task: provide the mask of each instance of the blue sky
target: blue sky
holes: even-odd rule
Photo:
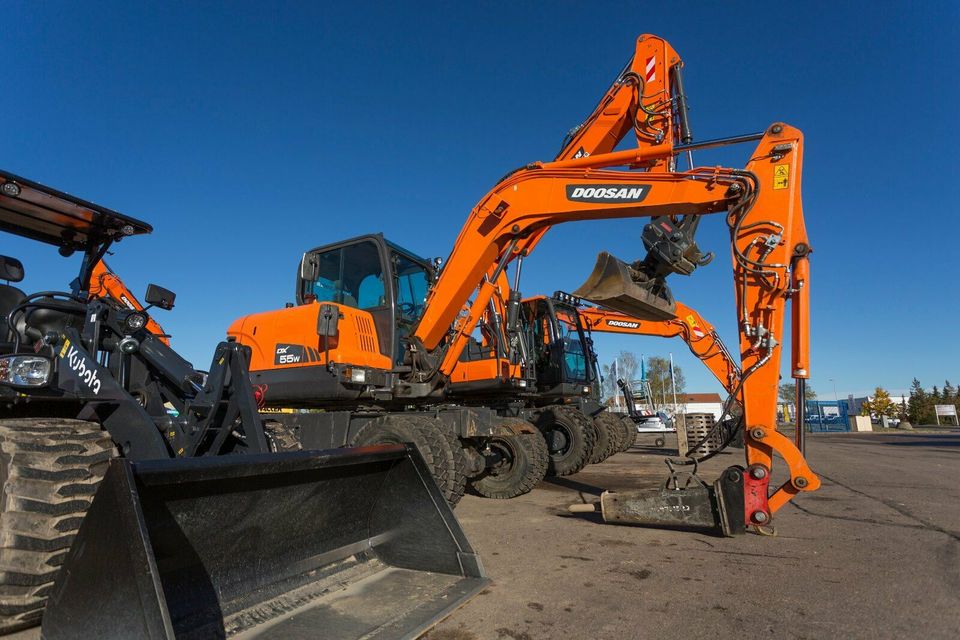
[[[960,245],[957,104],[960,92],[960,5],[954,3],[633,3],[455,3],[365,4],[214,2],[112,3],[6,2],[0,52],[4,65],[2,168],[150,221],[157,232],[119,244],[110,262],[138,294],[152,281],[178,292],[177,309],[157,316],[186,356],[203,367],[232,318],[292,301],[295,269],[304,248],[376,230],[423,256],[445,256],[469,210],[505,171],[530,161],[552,159],[565,132],[584,118],[632,52],[634,38],[644,32],[665,36],[684,58],[695,137],[704,139],[759,130],[779,119],[805,131],[804,204],[813,253],[812,385],[827,399],[874,388],[906,389],[914,375],[927,385],[960,382],[960,350],[953,325],[960,311],[957,261]],[[551,230],[524,268],[524,294],[575,289],[589,273],[598,250],[639,258],[642,220],[568,224]],[[704,221],[698,240],[722,257],[689,278],[672,278],[674,293],[715,323],[728,344],[737,341],[725,229],[720,217]],[[4,236],[0,249],[25,261],[28,289],[63,288],[77,267],[49,248]],[[720,390],[680,342],[599,335],[596,341],[605,362],[621,349],[649,355],[672,353],[687,374],[689,391]],[[742,166],[750,148],[698,154],[697,163]]]

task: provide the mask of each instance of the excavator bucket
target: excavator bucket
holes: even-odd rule
[[[629,266],[609,253],[602,252],[598,255],[596,264],[588,279],[575,291],[573,295],[610,309],[621,312],[641,320],[661,321],[676,318],[676,303],[666,285],[661,282],[648,287],[641,286],[631,278]]]
[[[388,445],[356,449],[138,462],[115,459],[101,485],[56,581],[43,619],[42,636],[48,640],[83,637],[107,639],[148,638],[415,638],[488,584],[478,558],[414,446]]]

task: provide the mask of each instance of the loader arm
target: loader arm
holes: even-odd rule
[[[713,327],[696,310],[677,302],[677,318],[663,321],[641,320],[628,315],[596,307],[581,307],[578,312],[586,328],[593,332],[664,337],[664,338],[681,337],[688,346],[692,354],[703,362],[728,393],[735,393],[739,382],[741,373],[739,367]]]

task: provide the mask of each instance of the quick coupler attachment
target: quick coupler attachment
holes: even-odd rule
[[[729,537],[745,533],[744,484],[743,468],[732,465],[710,487],[693,473],[674,472],[664,487],[656,490],[621,492],[605,492],[601,495],[599,504],[576,504],[569,507],[571,513],[586,513],[599,511],[606,523],[658,528],[701,531]]]

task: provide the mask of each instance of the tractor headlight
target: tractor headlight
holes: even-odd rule
[[[126,328],[130,331],[135,331],[143,328],[147,322],[147,316],[143,313],[135,312],[129,314],[124,321]]]
[[[527,387],[527,380],[523,379],[522,379],[518,381],[518,385],[520,388],[524,388]]]
[[[366,383],[366,370],[359,368],[353,368],[350,374],[350,378],[351,382],[356,383]]]
[[[586,395],[589,395],[591,392],[591,387],[589,386],[583,386],[582,389],[582,393]]]
[[[0,357],[0,382],[16,386],[27,387],[39,387],[45,385],[49,382],[52,366],[51,361],[45,357],[30,355],[12,356]]]

